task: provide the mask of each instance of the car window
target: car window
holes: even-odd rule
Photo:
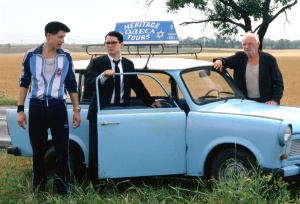
[[[89,103],[89,97],[90,97],[88,92],[85,89],[84,83],[85,81],[85,77],[84,72],[79,72],[81,73],[76,72],[78,73],[75,73],[76,79],[78,86],[78,91],[79,101],[81,102],[85,102]],[[67,97],[66,101],[67,103],[71,103],[71,101],[69,93],[67,91]]]
[[[214,71],[196,69],[190,72],[186,72],[182,74],[182,77],[188,91],[189,91],[190,95],[195,103],[197,104],[201,104],[217,100],[221,100],[230,98],[235,97],[235,94],[233,90],[223,77],[223,76],[218,73]]]
[[[157,81],[150,77],[145,75],[138,75],[138,77],[144,84],[151,96],[151,97],[155,97],[157,98],[161,97],[163,98],[167,97],[167,94]],[[171,85],[169,82],[170,76],[166,74],[158,73],[151,73],[151,75],[158,79],[168,92],[171,93]],[[132,90],[131,92],[131,96],[135,98],[135,94]]]

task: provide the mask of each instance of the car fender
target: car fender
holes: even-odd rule
[[[220,146],[224,147],[229,144],[231,144],[231,148],[240,145],[246,148],[255,156],[261,167],[274,168],[280,168],[281,164],[280,155],[285,149],[285,145],[279,144],[279,135],[284,136],[284,132],[283,129],[289,125],[289,124],[281,120],[261,117],[256,117],[245,115],[201,112],[195,111],[189,113],[187,125],[187,174],[195,176],[203,176],[205,166],[208,157],[214,149]],[[269,142],[267,146],[273,150],[269,151],[266,147],[266,142]]]
[[[84,155],[85,160],[85,164],[86,164],[88,168],[88,164],[89,158],[88,160],[89,156],[88,158],[89,155],[88,152],[89,152],[88,150],[89,146],[88,148],[88,143],[85,143],[79,136],[72,134],[70,134],[69,137],[70,141],[72,141],[78,145],[82,151]]]

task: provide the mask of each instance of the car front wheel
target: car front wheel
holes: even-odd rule
[[[256,168],[256,162],[252,155],[249,153],[240,149],[231,148],[222,151],[213,159],[210,170],[210,175],[220,182],[224,183],[228,183],[234,178],[242,178],[249,177],[250,173]]]

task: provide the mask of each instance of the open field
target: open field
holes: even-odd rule
[[[276,57],[284,79],[284,83],[285,87],[284,94],[281,103],[283,105],[300,106],[299,98],[300,92],[300,72],[300,50],[263,50],[272,54]],[[22,62],[24,55],[24,53],[11,53],[7,54],[0,54],[0,68],[1,72],[0,79],[0,98],[10,98],[17,99],[18,89],[18,79],[20,75]],[[206,60],[211,61],[213,58],[222,56],[225,57],[233,54],[234,52],[240,50],[228,49],[210,49],[209,52],[203,52],[198,55],[198,59]],[[83,52],[72,52],[73,60],[77,60],[90,59],[90,56]]]

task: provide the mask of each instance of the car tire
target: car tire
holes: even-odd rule
[[[47,177],[51,177],[55,175],[56,165],[56,153],[54,147],[52,146],[47,150],[45,154],[44,159],[46,174]],[[71,149],[69,154],[70,160],[70,168],[71,176],[73,177],[80,178],[84,173],[84,167],[83,162],[80,162],[79,160],[80,158],[75,155]]]
[[[248,177],[252,171],[256,168],[256,161],[252,155],[246,151],[244,151],[240,149],[231,148],[222,151],[218,153],[218,154],[213,160],[211,164],[210,172],[210,176],[223,183],[229,183],[235,174],[236,175],[242,175]]]
[[[51,177],[54,176],[56,167],[56,153],[54,148],[53,146],[51,147],[47,150],[45,154],[44,159],[46,174],[47,177]]]

